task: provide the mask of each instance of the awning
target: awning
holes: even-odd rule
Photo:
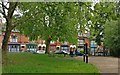
[[[20,45],[20,43],[8,43],[8,45]]]
[[[26,46],[38,46],[35,44],[26,44]]]
[[[61,45],[61,47],[70,47],[67,45]]]

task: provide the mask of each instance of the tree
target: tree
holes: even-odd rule
[[[96,3],[94,7],[94,11],[93,9],[92,12],[94,16],[91,16],[91,20],[93,25],[93,28],[91,29],[93,29],[95,33],[92,34],[96,37],[96,40],[97,44],[102,44],[100,43],[104,40],[102,39],[104,35],[104,25],[107,20],[109,20],[109,21],[113,19],[115,19],[116,15],[115,17],[114,9],[116,4],[116,2],[110,2],[112,3],[104,2],[106,3],[99,2],[101,3]]]
[[[21,10],[23,11],[24,9],[24,14],[23,18],[25,18],[29,16],[32,16],[32,18],[27,21],[24,22],[24,27],[21,28],[21,30],[25,32],[23,33],[33,38],[30,39],[33,39],[38,38],[36,37],[40,35],[49,42],[46,42],[47,45],[49,45],[50,40],[54,40],[58,38],[58,37],[62,40],[66,40],[65,38],[67,38],[67,40],[71,41],[71,40],[72,39],[67,36],[66,35],[65,37],[66,33],[70,33],[69,34],[69,36],[71,36],[71,32],[69,32],[73,28],[74,30],[76,24],[76,29],[73,31],[75,31],[75,33],[79,26],[80,30],[80,32],[87,30],[90,31],[91,35],[91,38],[96,37],[96,41],[98,45],[99,44],[104,40],[102,39],[104,35],[104,24],[105,24],[107,20],[117,19],[117,15],[114,10],[117,3],[118,2],[106,3],[97,3],[95,4],[93,9],[90,7],[92,7],[92,3],[87,3],[83,2],[77,3],[77,2],[75,3],[32,3],[26,4],[28,5]],[[48,17],[47,22],[45,19],[46,15]],[[34,9],[36,11],[31,11]],[[70,26],[70,30],[68,30],[69,28]],[[31,8],[28,7],[32,6],[31,7]],[[49,22],[49,24],[46,23]],[[31,31],[28,30],[31,29]],[[57,32],[60,31],[62,31],[61,32]],[[63,33],[63,32],[67,32],[65,33]],[[26,11],[25,9],[26,7]],[[50,33],[51,31],[51,35]],[[48,50],[47,48],[46,50]],[[40,16],[42,17],[39,17]],[[73,23],[75,24],[72,24]],[[70,24],[72,25],[69,25]],[[87,28],[89,29],[86,29]],[[33,34],[30,34],[31,33]],[[47,47],[48,49],[48,46]]]
[[[119,52],[120,46],[119,41],[120,35],[118,33],[119,30],[118,27],[120,25],[119,20],[117,21],[107,21],[105,25],[105,32],[104,36],[105,40],[104,40],[106,47],[110,49],[110,54],[114,56],[119,56],[119,54],[120,50]]]
[[[105,40],[104,38],[105,46],[110,49],[110,54],[113,56],[120,56],[119,53],[120,55],[120,43],[119,45],[120,40],[119,42],[120,36],[120,31],[119,33],[120,29],[119,31],[120,26],[120,22],[119,24],[120,20],[120,9],[119,5],[120,7],[120,2],[116,4],[118,5],[115,6],[114,12],[116,16],[116,18],[112,19],[114,20],[108,21],[105,23],[105,30],[104,28],[105,35],[104,36]]]
[[[30,39],[37,39],[38,36],[41,36],[41,38],[45,39],[46,43],[46,53],[48,53],[48,48],[51,40],[57,40],[59,37],[60,41],[68,41],[72,43],[76,43],[77,41],[77,31],[76,27],[75,27],[77,23],[77,18],[76,20],[77,15],[75,15],[76,10],[75,10],[74,6],[76,5],[73,3],[66,3],[62,2],[58,3],[54,3],[50,2],[52,3],[28,3],[24,4],[29,6],[26,7],[24,7],[22,8],[21,6],[20,10],[24,13],[22,17],[23,19],[29,16],[32,16],[32,18],[27,20],[28,21],[23,22],[23,24],[20,29],[21,29],[22,33],[26,34],[28,36],[32,38]],[[33,6],[30,8],[28,7]],[[34,10],[34,11],[31,10],[35,9]],[[25,11],[29,10],[28,11],[28,12]],[[29,30],[30,28],[30,32]]]
[[[10,34],[11,30],[13,29],[15,25],[13,25],[12,18],[13,18],[13,14],[17,6],[18,2],[4,2],[4,0],[2,0],[0,4],[1,5],[0,8],[1,8],[0,13],[2,14],[6,21],[6,29],[3,41],[2,46],[2,62],[3,64],[8,63],[6,61],[7,57],[7,53],[6,55],[7,52],[7,49],[8,41]],[[8,8],[7,6],[8,4]]]

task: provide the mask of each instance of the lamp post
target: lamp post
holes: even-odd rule
[[[85,44],[86,50],[86,63],[88,63],[88,44],[87,43]]]

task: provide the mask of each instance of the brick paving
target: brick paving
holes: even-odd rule
[[[100,72],[101,73],[105,75],[108,73],[110,73],[108,75],[120,75],[120,65],[119,66],[120,62],[120,59],[114,57],[110,57],[98,56],[90,56],[88,60],[89,60],[89,63],[96,65],[97,69],[98,68]],[[74,57],[81,60],[83,60],[83,57],[81,56],[77,56],[79,57]],[[117,74],[115,74],[115,73],[116,73]],[[119,73],[119,74],[118,74],[118,73]]]

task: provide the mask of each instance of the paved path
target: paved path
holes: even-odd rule
[[[89,63],[96,65],[96,66],[100,71],[100,73],[115,73],[119,73],[119,74],[119,75],[120,75],[120,74],[119,71],[120,72],[120,65],[118,65],[118,62],[120,64],[120,59],[114,57],[110,57],[96,56],[90,56],[89,59]],[[83,57],[79,56],[80,57],[75,57],[75,58],[83,60]],[[119,68],[119,69],[118,70],[118,68]],[[115,74],[113,74],[113,75],[114,75]]]

